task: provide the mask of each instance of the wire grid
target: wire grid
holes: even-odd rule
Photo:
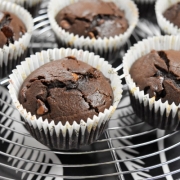
[[[12,105],[10,100],[1,94],[0,105],[0,140],[14,147],[24,148],[26,150],[31,150],[36,151],[39,153],[46,153],[66,156],[69,155],[81,156],[86,155],[90,155],[95,158],[97,154],[101,154],[109,152],[112,156],[112,160],[93,163],[89,163],[79,164],[78,162],[74,162],[74,164],[48,163],[30,159],[23,156],[17,156],[18,153],[13,155],[9,152],[0,149],[0,155],[9,158],[13,161],[35,165],[50,167],[72,168],[76,171],[76,168],[109,166],[112,165],[116,167],[116,172],[94,174],[86,176],[82,175],[75,176],[69,175],[61,175],[38,172],[31,170],[27,170],[14,164],[5,163],[0,161],[0,166],[4,167],[8,170],[12,170],[28,174],[35,176],[56,178],[59,177],[67,179],[96,179],[114,176],[121,180],[125,180],[125,174],[142,173],[146,179],[152,180],[153,179],[158,179],[175,174],[180,172],[180,168],[172,172],[163,173],[153,177],[146,177],[146,173],[150,170],[157,169],[177,161],[180,160],[179,156],[164,162],[146,167],[140,167],[133,170],[122,170],[122,163],[131,162],[140,162],[148,158],[151,158],[166,152],[179,146],[180,142],[175,143],[172,145],[163,149],[143,155],[138,155],[135,150],[141,147],[148,148],[155,143],[159,143],[179,133],[177,132],[163,132],[147,125],[136,117],[130,104],[129,97],[126,84],[124,86],[124,93],[123,98],[109,124],[108,128],[105,131],[103,137],[93,144],[101,144],[105,143],[109,146],[105,148],[100,148],[93,150],[67,151],[56,151],[45,148],[38,148],[31,145],[24,145],[23,142],[14,141],[11,139],[7,138],[7,134],[17,134],[23,138],[32,138],[30,134],[10,127],[12,123],[24,125],[20,118],[15,118],[11,116],[13,111],[17,111]],[[42,8],[40,12],[40,16],[34,19],[35,29],[30,49],[30,54],[45,49],[57,47],[46,13],[46,9]],[[144,38],[148,36],[159,35],[160,31],[158,27],[145,19],[142,18],[131,38],[127,43],[124,49],[120,53],[122,56],[128,48],[135,42],[139,41],[140,37]],[[129,143],[129,140],[133,138],[140,138],[147,135],[151,135],[152,134],[158,134],[158,137],[139,143]],[[127,151],[137,154],[127,158],[121,158],[121,153]],[[120,61],[113,64],[113,65],[120,74],[123,66]],[[1,80],[1,84],[6,84],[7,79]],[[4,176],[0,176],[0,179],[11,179]],[[41,6],[46,8],[46,3]],[[7,126],[6,122],[10,122]]]

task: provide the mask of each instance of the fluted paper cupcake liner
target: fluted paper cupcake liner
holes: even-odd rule
[[[151,38],[146,39],[136,44],[128,50],[123,59],[123,69],[125,77],[126,82],[129,88],[131,101],[132,102],[132,106],[135,112],[140,118],[148,123],[154,127],[166,130],[175,130],[180,129],[180,125],[179,123],[180,119],[179,112],[180,105],[176,106],[175,103],[169,104],[168,105],[168,101],[164,102],[163,104],[161,100],[155,101],[155,97],[149,98],[149,95],[144,93],[144,91],[140,91],[139,87],[137,87],[130,74],[129,73],[131,67],[134,62],[139,58],[147,54],[152,50],[156,50],[158,51],[163,50],[167,50],[171,49],[176,50],[180,50],[180,37],[178,36],[170,36],[166,35],[168,36],[159,36]]]
[[[177,3],[180,2],[180,0],[157,0],[157,2],[155,6],[155,11],[158,24],[163,32],[166,34],[173,35],[179,35],[180,33],[180,28],[179,28],[172,23],[163,16],[163,14],[168,8]]]
[[[37,53],[24,61],[16,68],[10,76],[10,85],[8,86],[10,94],[15,105],[15,106],[19,111],[24,119],[27,128],[33,136],[39,141],[45,145],[51,148],[56,149],[62,149],[66,150],[69,149],[78,148],[83,145],[90,144],[96,140],[102,133],[108,121],[115,110],[121,98],[122,94],[122,87],[120,78],[111,66],[102,58],[87,51],[78,50],[74,49],[66,49],[62,48],[60,49],[56,49],[44,51]],[[56,126],[53,119],[49,124],[47,119],[42,121],[42,117],[38,118],[25,110],[18,100],[18,94],[22,84],[25,78],[33,71],[42,65],[50,61],[60,59],[67,56],[75,56],[77,59],[87,63],[92,66],[100,70],[105,76],[111,80],[111,85],[113,90],[114,98],[113,104],[107,109],[102,113],[100,112],[98,116],[94,115],[92,119],[82,120],[78,123],[74,121],[71,126],[67,121],[64,126],[60,121]]]
[[[112,59],[116,59],[119,55],[119,51],[120,49],[125,43],[132,33],[138,21],[138,10],[136,6],[133,1],[129,0],[124,1],[120,0],[112,0],[117,6],[118,7],[125,12],[125,17],[127,18],[129,25],[129,27],[125,33],[108,38],[102,38],[92,39],[88,37],[81,36],[70,33],[61,28],[57,23],[55,19],[56,16],[60,10],[66,6],[70,5],[71,3],[79,1],[63,0],[59,1],[55,0],[51,0],[48,7],[48,14],[51,26],[55,34],[59,46],[76,48],[78,49],[82,49],[91,51],[103,57],[107,60],[112,61]]]
[[[7,46],[8,45],[4,45],[3,48],[0,48],[0,79],[5,77],[9,75],[16,66],[16,65],[20,63],[23,59],[26,54],[27,49],[31,38],[33,27],[33,20],[30,14],[23,8],[16,4],[4,1],[0,1],[0,10],[9,12],[14,14],[21,19],[25,26],[27,31],[24,35],[12,44],[11,43]]]
[[[6,0],[4,1],[9,1],[17,4],[22,6],[28,10],[30,12],[33,17],[35,17],[38,13],[38,9],[39,11],[40,4],[42,0]]]

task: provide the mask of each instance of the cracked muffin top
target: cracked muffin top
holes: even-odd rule
[[[56,125],[60,120],[64,125],[67,120],[71,125],[75,120],[78,124],[82,118],[85,122],[89,118],[93,118],[93,116],[98,114],[111,106],[113,102],[113,92],[110,84],[110,80],[105,77],[100,71],[85,63],[76,59],[74,56],[69,56],[62,59],[50,62],[40,67],[33,72],[27,77],[22,85],[21,89],[19,93],[19,100],[25,109],[38,117],[47,118],[49,122],[53,119]]]
[[[60,27],[73,34],[86,37],[95,38],[101,37],[102,38],[107,37],[107,38],[122,34],[128,29],[128,23],[125,17],[125,16],[124,12],[117,7],[113,2],[104,2],[100,0],[82,0],[65,7],[57,14],[56,19],[56,20]]]
[[[11,13],[7,12],[0,12],[0,48],[3,48],[4,45],[10,45],[8,44],[13,43],[24,35],[26,31],[26,28],[23,22],[15,15]]]
[[[140,89],[140,90],[144,90],[145,94],[149,94],[151,99],[151,97],[153,97],[157,100],[161,99],[163,103],[167,100],[170,105],[174,102],[178,106],[180,102],[180,51],[171,50],[161,51],[157,51],[153,50],[148,54],[140,58],[136,61],[135,61],[130,70],[130,74],[132,78],[136,84]]]
[[[163,15],[164,15],[164,17],[179,28],[180,28],[180,2],[179,2],[175,4],[166,10]]]

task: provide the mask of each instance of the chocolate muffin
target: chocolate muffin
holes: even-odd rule
[[[157,51],[153,50],[148,54],[138,59],[132,66],[130,70],[130,74],[132,78],[136,84],[140,89],[140,90],[144,90],[145,94],[149,94],[150,98],[155,96],[155,100],[157,100],[161,99],[162,102],[168,101],[169,104],[172,104],[173,102],[177,105],[179,105],[180,101],[180,51],[171,50],[161,51]]]
[[[15,15],[11,13],[7,12],[2,12],[1,10],[0,15],[0,48],[3,48],[4,45],[8,45],[7,46],[11,43],[13,44],[14,42],[23,36],[26,32],[26,28],[23,22]]]
[[[75,120],[78,124],[81,119],[86,120],[98,114],[111,106],[113,101],[113,92],[110,84],[110,80],[105,77],[100,71],[85,63],[81,61],[78,61],[75,57],[69,56],[68,57],[45,64],[30,74],[25,80],[19,92],[19,101],[28,112],[30,112],[38,117],[47,118],[49,122],[53,119],[56,125],[60,120],[63,125],[68,121],[71,125]]]
[[[105,37],[110,38],[108,37],[113,37],[116,35],[123,34],[128,28],[128,23],[125,17],[125,16],[124,12],[117,7],[113,2],[104,2],[100,0],[82,0],[80,1],[72,4],[65,7],[57,14],[56,19],[56,20],[60,27],[61,27],[67,31],[76,35],[93,38],[97,38],[99,37],[103,38]]]
[[[169,8],[163,13],[164,17],[179,28],[180,28],[180,2],[179,2],[175,4]]]

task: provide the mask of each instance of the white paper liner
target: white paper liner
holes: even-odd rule
[[[60,49],[56,49],[44,51],[37,53],[24,61],[19,65],[17,67],[10,76],[10,85],[8,86],[10,94],[14,103],[16,107],[24,118],[28,129],[35,138],[44,144],[51,148],[60,149],[67,149],[78,148],[85,144],[89,144],[95,141],[100,135],[104,131],[105,126],[115,110],[121,98],[122,94],[122,87],[120,78],[111,66],[102,58],[87,51],[78,50],[74,49],[66,49],[62,48]],[[83,61],[100,70],[105,76],[111,80],[111,84],[113,91],[114,96],[114,100],[112,105],[109,109],[105,109],[105,111],[97,116],[95,115],[92,119],[88,118],[87,121],[81,120],[79,124],[74,121],[71,126],[67,121],[64,126],[60,121],[56,126],[53,120],[49,123],[47,119],[43,121],[41,117],[37,119],[35,115],[31,115],[31,113],[27,112],[18,101],[18,94],[22,84],[25,78],[33,71],[42,65],[50,61],[60,59],[67,56],[75,56],[79,60]]]
[[[0,78],[2,78],[6,76],[11,73],[13,67],[14,69],[15,67],[15,65],[19,63],[24,57],[31,38],[32,33],[33,29],[33,20],[31,16],[28,11],[16,4],[4,1],[0,1],[0,10],[10,12],[14,14],[22,20],[22,21],[25,25],[27,32],[18,40],[13,43],[15,44],[9,44],[9,46],[4,45],[3,48],[0,48]]]
[[[180,50],[180,36],[171,36],[165,35],[167,36],[158,36],[146,39],[136,44],[128,50],[123,59],[123,69],[125,77],[126,82],[129,88],[131,100],[133,108],[137,114],[141,117],[141,119],[158,128],[168,130],[175,130],[180,128],[179,125],[180,116],[179,112],[180,105],[176,106],[175,103],[169,104],[168,105],[168,101],[162,103],[161,100],[155,101],[155,97],[149,98],[149,94],[144,94],[144,91],[140,91],[139,89],[134,82],[129,73],[131,67],[134,62],[139,58],[147,54],[152,50],[156,50],[158,51],[163,50],[167,50],[171,49],[176,50]]]
[[[51,26],[56,35],[57,41],[59,41],[62,46],[68,47],[72,47],[74,48],[87,50],[95,52],[95,54],[98,54],[110,60],[116,52],[119,54],[119,48],[123,46],[130,36],[138,22],[138,10],[135,4],[132,0],[124,0],[126,1],[118,0],[102,0],[108,2],[110,1],[115,3],[119,8],[125,12],[125,17],[126,17],[128,21],[129,27],[125,33],[118,35],[114,36],[116,37],[105,38],[91,39],[92,38],[77,35],[67,32],[58,25],[55,19],[56,16],[60,10],[66,6],[78,1],[79,0],[74,1],[70,0],[61,0],[59,1],[55,0],[51,0],[48,7],[48,14]]]
[[[180,29],[164,17],[163,14],[168,8],[177,3],[180,2],[180,0],[157,0],[155,7],[155,11],[158,24],[164,33],[165,32],[167,34],[171,35],[175,35],[180,34]]]

